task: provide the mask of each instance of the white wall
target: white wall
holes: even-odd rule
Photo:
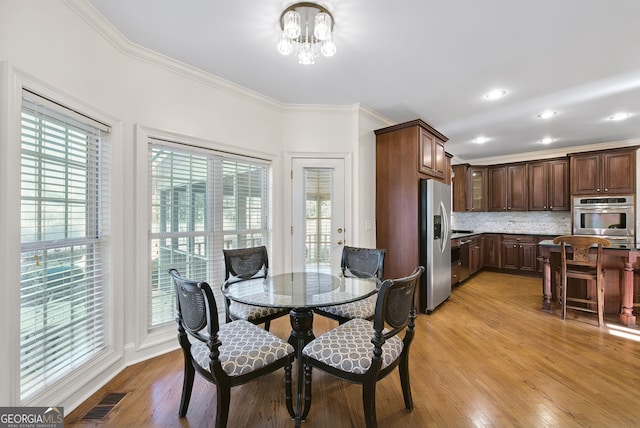
[[[352,157],[353,185],[352,224],[364,225],[366,219],[374,220],[375,145],[372,130],[388,124],[368,113],[361,114],[359,106],[286,106],[189,67],[127,43],[82,1],[1,0],[0,5],[0,60],[3,64],[0,99],[0,204],[14,208],[0,212],[0,230],[4,238],[0,243],[0,270],[7,273],[0,305],[3,325],[0,342],[4,344],[0,369],[0,405],[18,405],[16,356],[19,344],[17,310],[19,295],[19,191],[19,164],[18,121],[10,115],[16,95],[14,77],[22,76],[93,110],[103,112],[115,124],[114,182],[114,273],[116,330],[114,352],[117,358],[108,365],[94,368],[92,375],[71,385],[67,391],[43,396],[36,405],[63,405],[68,412],[125,366],[176,347],[175,328],[150,338],[136,316],[147,284],[136,281],[148,255],[137,251],[133,237],[146,233],[147,225],[136,212],[136,172],[147,163],[145,159],[136,159],[136,144],[135,125],[193,137],[212,147],[230,148],[244,154],[262,153],[273,159],[273,216],[274,220],[273,260],[284,257],[286,235],[283,230],[288,195],[284,191],[283,179],[289,166],[283,164],[284,153],[343,153]],[[375,234],[359,227],[353,244],[375,245]]]

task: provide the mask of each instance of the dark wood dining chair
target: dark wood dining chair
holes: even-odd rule
[[[285,381],[285,396],[287,407],[291,408],[291,369],[295,351],[293,347],[273,334],[245,320],[241,320],[219,325],[216,302],[210,285],[205,282],[192,280],[182,277],[176,269],[172,269],[168,271],[172,277],[177,295],[177,307],[178,339],[184,355],[184,376],[179,416],[184,417],[187,412],[193,387],[195,372],[217,387],[215,428],[223,428],[227,426],[232,387],[246,383],[284,367]]]
[[[344,276],[348,277],[371,278],[377,278],[381,283],[383,279],[383,273],[384,257],[387,250],[381,249],[375,249],[344,246],[341,259],[341,269]],[[353,302],[337,305],[316,308],[314,312],[318,314],[338,321],[340,325],[354,318],[359,318],[371,320],[374,316],[377,295],[374,295],[367,298]]]
[[[238,249],[223,249],[223,253],[225,262],[225,282],[223,287],[230,283],[256,278],[266,277],[269,269],[268,254],[265,246],[254,247]],[[265,329],[269,331],[271,320],[288,315],[289,311],[271,307],[250,305],[232,301],[225,297],[225,313],[227,322],[243,319],[251,322],[255,324],[265,324]]]
[[[597,236],[577,235],[566,235],[556,237],[553,242],[561,245],[561,260],[560,281],[558,285],[558,295],[561,307],[561,319],[566,320],[567,309],[569,309],[597,314],[598,320],[598,327],[604,325],[604,278],[605,272],[602,266],[602,249],[611,245],[609,240]],[[572,286],[580,287],[579,294],[573,295],[568,295],[568,280],[572,278],[585,281],[572,281]],[[595,246],[596,248],[595,254],[590,254],[590,250]],[[595,299],[589,295],[593,288],[595,295]],[[572,253],[568,253],[567,246],[572,247]],[[595,284],[594,288],[589,284]]]
[[[383,282],[377,295],[374,321],[355,318],[318,337],[305,346],[302,352],[305,369],[305,408],[301,419],[305,419],[310,409],[312,395],[311,391],[312,369],[317,368],[346,381],[361,384],[366,427],[372,428],[377,426],[375,401],[376,397],[376,384],[398,367],[405,405],[408,412],[413,410],[409,370],[409,350],[415,333],[414,328],[416,315],[415,304],[415,289],[425,268],[419,266],[409,277],[395,279],[388,279]],[[404,331],[404,338],[399,337]]]

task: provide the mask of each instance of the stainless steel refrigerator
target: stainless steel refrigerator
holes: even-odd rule
[[[435,308],[451,296],[451,235],[450,231],[451,197],[451,187],[441,182],[430,179],[420,179],[420,202],[419,206],[420,230],[419,244],[420,264],[425,267],[425,272],[421,278],[421,290],[420,294],[422,301],[420,307],[426,308],[426,313],[431,313]]]

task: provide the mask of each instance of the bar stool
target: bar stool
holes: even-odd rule
[[[567,308],[580,311],[598,314],[598,328],[604,324],[604,269],[602,269],[602,248],[611,246],[610,240],[596,236],[576,235],[557,236],[553,241],[556,244],[561,244],[561,258],[562,262],[561,271],[560,291],[561,315],[565,321]],[[581,282],[586,298],[567,295],[567,278],[586,280]],[[589,284],[595,282],[596,300],[589,298]],[[568,256],[566,246],[571,246],[573,250],[572,255]],[[595,256],[590,254],[590,250],[593,246],[597,246]]]

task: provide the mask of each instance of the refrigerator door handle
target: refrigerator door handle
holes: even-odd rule
[[[448,214],[443,202],[440,200],[440,212],[444,228],[443,233],[443,237],[440,244],[440,253],[444,253],[447,243],[449,239],[449,223]]]

